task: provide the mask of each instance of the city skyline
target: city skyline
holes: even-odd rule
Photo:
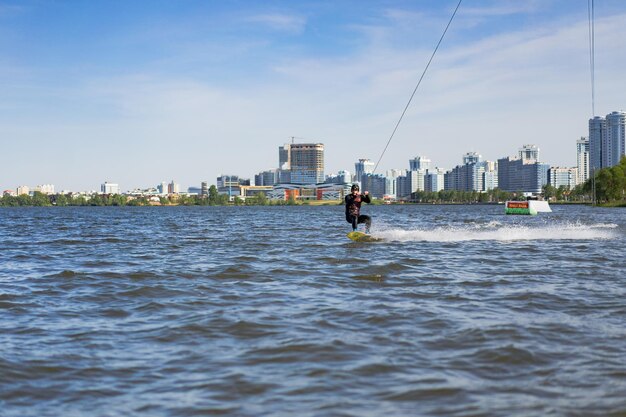
[[[84,4],[1,1],[0,8],[0,149],[4,158],[0,166],[0,187],[11,190],[21,185],[56,184],[57,189],[93,190],[106,180],[131,189],[174,178],[185,189],[229,172],[246,177],[275,166],[275,144],[296,141],[325,143],[327,174],[350,168],[353,161],[365,158],[376,161],[456,2],[387,2],[297,3],[278,1],[261,4],[246,1],[230,4],[192,2],[154,5],[148,2],[119,3],[89,2]],[[542,148],[542,159],[554,166],[576,166],[575,140],[588,135],[587,126],[591,113],[587,3],[558,0],[545,2],[472,1],[463,4],[406,116],[379,167],[378,173],[406,166],[406,156],[426,155],[438,166],[451,170],[464,152],[480,152],[488,161],[512,154],[522,143],[536,143]],[[609,0],[596,4],[596,116],[622,109],[626,86],[622,71],[626,63],[626,3]]]
[[[546,166],[546,172],[551,169],[568,171],[575,170],[572,186],[582,183],[585,179],[579,180],[578,165],[586,165],[580,162],[581,152],[586,152],[585,158],[589,161],[589,141],[587,137],[581,137],[576,143],[577,162],[576,166],[565,168],[548,163],[539,156],[540,148],[534,144],[523,144],[515,152],[492,161],[485,159],[479,152],[466,152],[461,157],[461,162],[450,168],[444,168],[432,163],[430,159],[423,155],[416,155],[408,159],[405,168],[392,168],[383,173],[373,173],[374,163],[368,159],[360,159],[352,164],[354,169],[348,168],[332,173],[324,172],[324,145],[320,143],[314,144],[287,144],[279,146],[278,165],[282,167],[259,172],[249,177],[232,172],[227,174],[223,173],[213,181],[209,179],[203,179],[184,187],[173,179],[169,183],[163,180],[127,189],[119,184],[105,180],[96,187],[80,190],[61,188],[49,183],[33,185],[21,184],[14,189],[0,189],[0,193],[4,192],[21,194],[36,191],[46,194],[69,193],[98,193],[97,188],[103,193],[120,194],[157,191],[161,194],[184,193],[194,193],[211,185],[215,185],[219,188],[224,186],[224,181],[239,185],[241,181],[254,186],[259,178],[265,182],[260,185],[321,185],[330,182],[335,183],[338,177],[345,177],[344,183],[362,183],[361,175],[367,175],[395,180],[397,176],[434,175],[441,175],[441,182],[444,176],[473,165],[487,167],[492,173],[497,167],[497,163],[502,160],[520,160],[527,159]],[[322,170],[317,172],[323,176],[314,179],[315,175],[307,178],[301,178],[296,174],[296,180],[292,181],[295,172],[310,169],[305,166],[291,166],[292,151],[294,147],[307,153],[314,149],[322,153],[307,162],[306,166],[312,163]],[[418,189],[430,191],[424,177],[420,179]],[[497,172],[494,180],[496,185],[486,186],[490,189],[497,188]],[[586,148],[580,148],[581,140],[588,144]],[[272,181],[263,180],[268,174]],[[409,181],[417,181],[416,177]],[[443,189],[443,183],[438,185]],[[364,189],[368,189],[363,182]]]

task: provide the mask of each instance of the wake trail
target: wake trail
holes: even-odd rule
[[[497,241],[544,240],[594,240],[613,239],[618,236],[617,224],[600,224],[586,225],[578,223],[572,223],[536,226],[502,225],[495,221],[487,224],[479,225],[447,226],[437,227],[430,229],[396,229],[392,228],[375,231],[372,235],[391,241],[455,242],[472,241]]]

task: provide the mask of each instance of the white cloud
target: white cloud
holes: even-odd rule
[[[260,14],[252,16],[248,16],[245,21],[262,25],[276,31],[286,32],[293,34],[299,34],[305,31],[306,23],[306,18],[300,16],[276,13],[272,14]]]
[[[540,8],[541,0],[528,0],[524,1],[512,0],[496,0],[492,5],[485,7],[473,7],[467,4],[462,4],[462,13],[465,15],[483,17],[490,17],[532,13],[538,11]]]

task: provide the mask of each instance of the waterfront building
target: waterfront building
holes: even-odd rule
[[[397,198],[410,198],[412,194],[418,191],[424,191],[424,177],[427,171],[423,170],[413,171],[407,170],[409,171],[405,171],[405,175],[396,178]]]
[[[302,144],[289,144],[290,154],[289,158],[290,160],[291,182],[298,184],[311,184],[322,183],[324,180],[324,145],[320,143],[306,143]]]
[[[217,178],[217,189],[219,194],[228,195],[230,200],[237,196],[241,197],[242,195],[241,187],[250,186],[250,179],[245,179],[240,177],[236,175],[226,175],[222,174],[221,176]]]
[[[414,158],[409,160],[409,170],[412,171],[421,171],[419,170],[428,171],[430,168],[431,164],[431,160],[422,156],[415,156]]]
[[[605,166],[603,159],[603,142],[605,141],[606,121],[603,117],[597,116],[589,120],[589,148],[590,170],[590,174]]]
[[[322,184],[277,184],[266,194],[269,199],[274,200],[288,200],[292,198],[296,200],[343,200],[345,196],[350,193],[350,183],[344,184],[324,183]]]
[[[373,173],[375,165],[373,162],[368,159],[359,159],[355,164],[355,176],[354,180],[361,183],[363,174],[369,174]]]
[[[589,120],[589,178],[596,171],[601,168],[606,168],[614,166],[618,164],[622,156],[626,155],[626,112],[622,111],[614,111],[604,117],[596,116]],[[580,176],[585,174],[579,173]]]
[[[352,177],[350,172],[348,171],[344,170],[340,171],[336,174],[332,174],[327,176],[324,182],[326,184],[347,184],[352,182]]]
[[[497,168],[495,163],[491,163],[495,166],[493,169],[486,170],[483,174],[483,191],[488,191],[493,189],[498,188],[499,184],[498,179],[498,173]]]
[[[482,156],[475,152],[469,152],[463,155],[462,160],[463,164],[456,167],[444,174],[444,190],[471,191],[476,191],[481,192],[485,190],[485,180],[484,175],[487,166],[487,162],[482,160]]]
[[[625,155],[626,123],[626,112],[620,111],[615,111],[605,116],[605,120],[606,132],[603,143],[607,147],[602,149],[603,159],[605,163],[604,167],[611,167],[619,164],[621,157]],[[603,158],[606,154],[606,159]]]
[[[158,186],[157,184],[157,189],[160,195],[167,195],[168,193],[168,183],[166,182],[161,182]]]
[[[254,182],[255,186],[272,186],[277,183],[278,170],[266,170],[268,171],[263,171],[255,175]]]
[[[539,159],[539,148],[535,145],[531,144],[527,144],[522,146],[523,147],[518,150],[519,156],[523,163],[527,164],[536,163]]]
[[[414,158],[409,160],[409,170],[404,172],[403,174],[396,177],[396,196],[399,198],[404,198],[411,197],[411,194],[416,192],[425,190],[425,177],[431,165],[431,160],[422,156],[415,156]]]
[[[240,193],[238,197],[245,201],[247,199],[252,197],[256,197],[262,194],[266,196],[273,191],[273,185],[265,186],[254,186],[248,185],[239,187]]]
[[[590,168],[589,139],[585,137],[581,137],[580,139],[576,141],[577,167],[577,175],[576,184],[581,184],[585,182],[589,179],[590,175]]]
[[[287,183],[291,183],[291,170],[289,169],[279,169],[277,172],[277,183],[285,184]]]
[[[482,162],[482,156],[476,152],[467,152],[467,153],[463,155],[462,159],[463,165],[467,165],[476,164]]]
[[[444,190],[445,184],[445,170],[437,167],[433,170],[429,170],[425,176],[424,181],[424,185],[425,191],[430,192],[438,192]]]
[[[46,184],[42,185],[37,185],[34,190],[34,192],[39,192],[43,194],[52,195],[50,194],[55,194],[55,189],[54,185],[50,184]]]
[[[573,168],[551,167],[548,172],[548,180],[550,185],[556,188],[564,187],[569,190],[573,189],[577,185],[578,170],[577,168]]]
[[[168,184],[168,194],[179,194],[180,192],[180,185],[172,180],[171,183]]]
[[[120,188],[118,184],[105,182],[104,184],[101,184],[101,193],[104,194],[120,194]]]
[[[279,147],[279,163],[278,168],[281,169],[289,170],[290,168],[291,154],[290,150],[292,145],[288,144]]]
[[[386,190],[386,177],[380,174],[364,173],[361,177],[361,192],[368,191],[370,195],[374,198],[378,198],[382,199],[384,197]]]
[[[504,191],[515,192],[541,193],[543,186],[548,183],[548,176],[549,164],[544,164],[539,162],[539,148],[533,145],[525,145],[519,151],[518,158],[508,157],[499,159],[497,165],[498,187]]]
[[[386,185],[385,194],[393,198],[399,197],[398,192],[397,183],[397,179],[402,176],[405,175],[406,171],[399,169],[391,169],[386,171]]]
[[[410,180],[407,174],[409,172],[405,170],[403,175],[396,177],[396,194],[397,198],[404,198],[410,196],[411,192]]]
[[[208,189],[209,191],[208,181],[202,181],[201,184],[200,191],[200,195],[203,196],[208,196],[209,192]]]

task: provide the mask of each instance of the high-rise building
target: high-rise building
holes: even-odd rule
[[[549,184],[556,188],[564,187],[567,189],[572,189],[576,186],[578,174],[578,168],[571,168],[551,167],[548,172]]]
[[[482,160],[482,156],[475,152],[468,152],[462,157],[463,164],[457,166],[447,173],[444,174],[444,190],[471,191],[485,191],[484,176],[488,162]]]
[[[537,146],[530,144],[521,146],[523,147],[519,149],[519,157],[524,164],[529,164],[538,162],[539,158],[539,149]]]
[[[362,191],[369,191],[372,197],[377,198],[381,198],[385,195],[386,185],[386,178],[380,174],[364,173],[361,177],[361,187]]]
[[[369,174],[373,173],[375,165],[373,162],[368,159],[359,159],[355,164],[355,181],[360,182],[362,181],[362,176],[365,174]]]
[[[430,192],[436,192],[444,190],[445,170],[437,167],[433,170],[429,170],[425,177],[425,191]]]
[[[208,185],[208,181],[202,181],[201,184],[200,195],[204,196],[208,196],[209,192],[208,193],[209,188]]]
[[[415,156],[414,158],[409,160],[409,169],[412,171],[417,171],[422,170],[426,171],[430,169],[431,161],[431,160],[422,156]]]
[[[307,143],[303,144],[290,144],[290,160],[291,182],[298,184],[311,184],[322,183],[324,180],[324,145],[320,143]]]
[[[544,164],[539,162],[539,148],[533,145],[524,145],[519,151],[519,158],[506,157],[498,160],[498,187],[504,191],[515,192],[541,193],[543,186],[548,183],[548,176],[549,164]]]
[[[290,168],[290,150],[291,146],[290,144],[286,144],[284,145],[279,147],[279,164],[278,168],[281,169],[289,170]]]
[[[463,165],[476,164],[482,161],[482,156],[476,152],[469,152],[463,155]]]
[[[589,175],[592,177],[594,172],[601,168],[605,168],[614,166],[618,164],[622,156],[626,155],[626,112],[622,111],[615,111],[604,117],[596,116],[589,120]]]
[[[101,184],[101,192],[104,194],[120,194],[120,189],[118,184],[110,183],[106,182],[103,184]]]
[[[424,179],[426,172],[425,170],[413,171],[409,170],[405,172],[405,175],[397,177],[396,181],[397,197],[400,198],[405,198],[410,197],[412,193],[419,191],[425,191],[425,186]]]
[[[179,194],[180,192],[180,185],[172,180],[171,183],[168,184],[168,194]]]
[[[406,170],[396,169],[391,169],[386,172],[386,187],[385,194],[391,196],[395,197],[399,197],[398,190],[398,184],[397,179],[402,176],[406,174]]]
[[[581,137],[576,143],[577,165],[577,178],[576,183],[581,184],[585,182],[589,179],[590,175],[590,151],[589,153],[590,146],[589,139],[585,137]]]
[[[255,175],[254,182],[255,186],[272,186],[277,183],[277,176],[279,170],[266,170],[268,171],[263,171]]]
[[[482,190],[487,191],[492,190],[498,187],[498,180],[497,163],[492,161],[485,161],[484,163],[483,182],[483,186]]]
[[[605,167],[611,167],[619,164],[621,157],[625,155],[626,145],[625,141],[626,137],[626,112],[620,111],[614,111],[606,116],[606,132],[604,144],[606,144],[606,149],[602,149],[603,153],[606,157]]]
[[[596,116],[589,120],[589,148],[590,170],[590,175],[594,175],[592,173],[605,166],[603,162],[603,145],[606,127],[606,120],[602,117]]]

